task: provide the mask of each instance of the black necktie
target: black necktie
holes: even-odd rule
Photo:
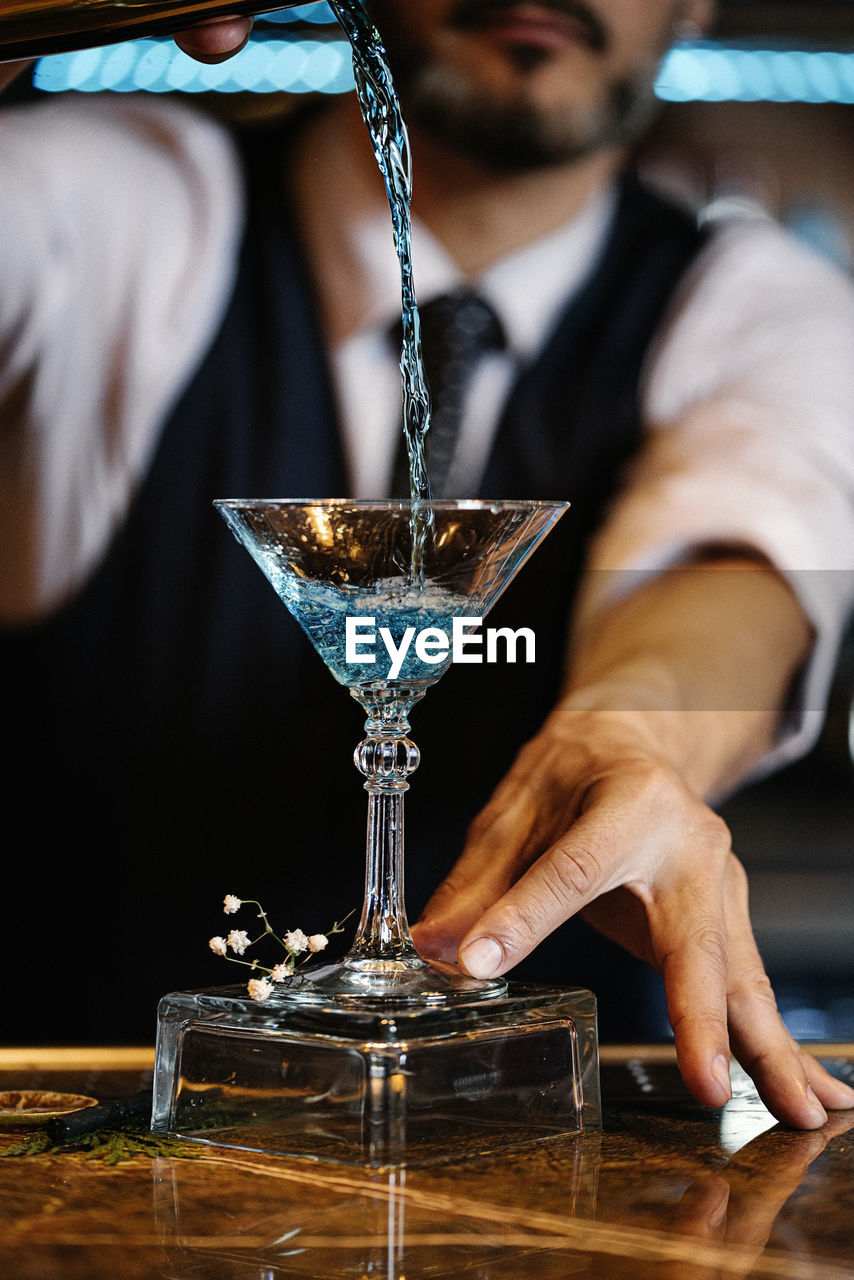
[[[426,460],[433,497],[451,496],[446,489],[456,447],[465,392],[477,362],[487,351],[504,349],[505,337],[500,320],[488,303],[470,290],[460,290],[434,298],[420,309],[423,362],[432,402],[431,422],[426,439]],[[409,472],[406,445],[401,431],[392,483],[392,495],[409,496]],[[400,350],[401,326],[398,322],[389,334]]]

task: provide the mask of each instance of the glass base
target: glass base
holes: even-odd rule
[[[504,978],[476,979],[465,974],[455,966],[437,961],[427,961],[416,955],[412,954],[400,959],[375,959],[350,955],[340,962],[297,973],[275,988],[273,1000],[326,1006],[333,1005],[349,1008],[364,1003],[390,1005],[446,1005],[493,998],[506,993],[508,985]]]
[[[279,998],[275,1004],[252,1002],[241,987],[169,994],[159,1004],[152,1130],[214,1145],[379,1168],[415,1165],[487,1153],[601,1126],[595,998],[586,990],[510,984],[506,995],[437,1007],[364,1002],[360,1007],[322,1006]]]

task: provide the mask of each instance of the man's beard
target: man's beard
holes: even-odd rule
[[[426,63],[407,77],[401,92],[406,118],[439,141],[498,173],[524,172],[574,161],[608,146],[630,144],[646,130],[658,107],[648,78],[634,83],[622,80],[611,85],[605,101],[587,109],[566,107],[549,111],[531,103],[523,91],[516,100],[502,102],[473,86],[469,80],[454,69],[435,63]]]
[[[496,172],[520,172],[571,162],[604,147],[634,141],[645,129],[657,111],[653,90],[654,71],[650,66],[637,70],[634,76],[616,81],[605,88],[602,100],[588,107],[567,105],[550,109],[537,105],[524,82],[553,55],[546,49],[521,44],[508,47],[507,53],[520,76],[518,95],[502,100],[482,89],[460,69],[433,58],[429,50],[413,42],[393,0],[368,0],[369,11],[375,16],[387,48],[407,122],[418,126],[441,142]],[[586,0],[538,0],[544,6],[572,19],[594,58],[607,53],[613,40],[610,30]],[[452,30],[464,31],[478,28],[504,9],[513,9],[519,0],[457,0],[448,20]]]

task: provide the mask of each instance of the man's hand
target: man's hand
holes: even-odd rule
[[[209,20],[177,34],[174,38],[177,45],[188,55],[201,62],[209,64],[219,63],[233,56],[244,48],[250,36],[253,24],[252,19],[234,16]]]
[[[576,912],[662,974],[681,1072],[692,1093],[706,1105],[721,1105],[730,1095],[728,1067],[731,1050],[751,1075],[770,1111],[796,1128],[813,1129],[826,1121],[825,1107],[854,1107],[854,1090],[833,1079],[794,1043],[781,1022],[750,926],[745,873],[732,851],[728,829],[701,799],[738,774],[766,749],[777,717],[769,708],[787,687],[806,636],[788,588],[770,571],[742,572],[734,565],[717,576],[698,570],[655,583],[612,611],[587,651],[582,644],[569,694],[521,754],[472,826],[462,857],[431,900],[414,932],[420,951],[451,960],[476,977],[506,973],[552,931]],[[760,647],[759,663],[751,659],[754,643]],[[713,674],[704,690],[703,671]]]
[[[175,36],[175,43],[190,56],[199,61],[210,64],[224,61],[242,50],[251,35],[253,19],[237,16],[210,20],[188,29]],[[31,61],[0,63],[0,92],[4,89],[27,67],[31,65]]]
[[[798,1128],[815,1128],[826,1121],[824,1107],[854,1106],[854,1092],[831,1078],[793,1042],[780,1021],[749,922],[746,875],[731,849],[726,825],[690,791],[668,765],[655,759],[631,715],[557,710],[523,751],[491,800],[472,825],[462,858],[428,905],[416,932],[419,950],[451,960],[458,947],[461,966],[476,977],[507,972],[566,919],[580,911],[596,928],[662,973],[681,1072],[692,1093],[706,1105],[721,1105],[729,1096],[729,1049],[753,1077],[764,1101],[775,1114]]]

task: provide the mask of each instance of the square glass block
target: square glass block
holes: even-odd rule
[[[306,1006],[277,995],[262,1004],[251,1001],[241,987],[169,994],[159,1004],[152,1130],[215,1145],[380,1168],[456,1159],[597,1127],[601,1125],[595,997],[589,991],[511,984],[505,996],[447,1007],[369,1005],[352,1008]]]

